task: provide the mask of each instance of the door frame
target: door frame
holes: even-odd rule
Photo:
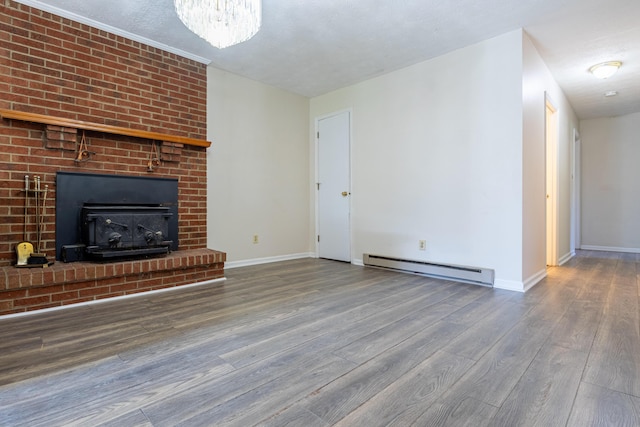
[[[352,140],[352,123],[353,113],[351,108],[347,108],[319,116],[315,117],[314,122],[314,131],[313,135],[314,147],[314,181],[312,186],[314,193],[315,229],[313,234],[315,258],[319,258],[319,243],[317,237],[319,234],[319,193],[317,185],[319,181],[319,174],[320,170],[319,159],[319,122],[324,119],[346,113],[348,114],[348,119],[349,145],[348,149],[349,155],[349,181],[347,190],[350,194],[348,199],[349,221],[349,262],[353,263],[353,236],[352,207],[352,175],[353,171]]]
[[[545,193],[546,197],[545,206],[545,221],[546,243],[545,247],[546,257],[546,266],[554,266],[558,265],[558,240],[559,216],[558,214],[559,196],[559,121],[558,110],[549,95],[545,92],[545,104],[544,109],[545,125],[544,129],[545,135]]]
[[[575,255],[576,250],[580,249],[581,243],[581,187],[581,138],[578,130],[574,128],[573,133],[572,158],[572,214],[571,218],[572,222],[571,227],[571,249],[572,255]]]

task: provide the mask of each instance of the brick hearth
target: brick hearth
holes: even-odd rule
[[[71,263],[58,262],[47,268],[26,268],[4,267],[0,268],[0,280],[5,283],[4,289],[0,290],[0,314],[8,314],[78,303],[195,283],[224,277],[224,265],[226,254],[206,248],[174,252],[163,257],[143,260],[102,263],[79,262]]]

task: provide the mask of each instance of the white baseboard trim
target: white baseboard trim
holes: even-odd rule
[[[292,254],[279,256],[260,258],[243,260],[235,261],[225,261],[225,269],[230,269],[234,268],[264,264],[275,262],[291,260],[306,258],[311,258],[315,257],[315,253],[300,253],[296,254]]]
[[[351,262],[351,264],[358,266],[364,266],[364,264],[363,259],[352,259]]]
[[[546,268],[544,268],[528,278],[524,282],[523,291],[525,292],[527,291],[537,284],[547,276],[547,273]]]
[[[572,258],[575,256],[575,252],[570,252],[566,254],[559,259],[558,264],[560,266],[564,265],[567,262]]]
[[[493,288],[513,291],[520,292],[524,293],[530,289],[547,276],[546,269],[543,269],[528,278],[523,282],[499,279],[495,279]]]
[[[522,282],[508,280],[498,279],[494,280],[493,288],[506,290],[520,292],[524,292],[525,290]]]
[[[153,294],[169,292],[181,289],[185,289],[195,287],[209,285],[226,281],[225,277],[215,279],[184,285],[175,286],[161,289],[140,292],[119,296],[105,298],[60,306],[41,309],[24,312],[1,315],[0,319],[5,319],[26,316],[48,312],[62,310],[84,306],[93,305],[120,300],[152,295]]]
[[[580,249],[585,250],[601,251],[612,252],[635,253],[640,253],[640,248],[613,247],[604,246],[590,245],[582,245]]]

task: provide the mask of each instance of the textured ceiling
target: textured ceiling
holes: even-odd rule
[[[175,14],[171,0],[18,0],[17,1],[127,36],[135,35],[137,39],[213,65],[236,74],[306,96],[312,97],[438,56],[450,51],[520,28],[530,35],[550,70],[569,99],[580,119],[640,112],[640,0],[277,0],[263,0],[263,23],[260,32],[247,42],[221,50],[212,47],[186,29]],[[588,73],[589,66],[608,60],[619,60],[624,63],[618,75],[600,82]],[[609,90],[618,90],[619,96],[606,98],[602,95]]]

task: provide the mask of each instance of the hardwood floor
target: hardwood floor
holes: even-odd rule
[[[545,280],[524,294],[315,259],[307,259],[227,270],[227,282],[22,317],[0,319],[0,426],[305,426],[640,426],[640,378],[639,255],[613,253],[581,252],[564,266],[550,269]]]

